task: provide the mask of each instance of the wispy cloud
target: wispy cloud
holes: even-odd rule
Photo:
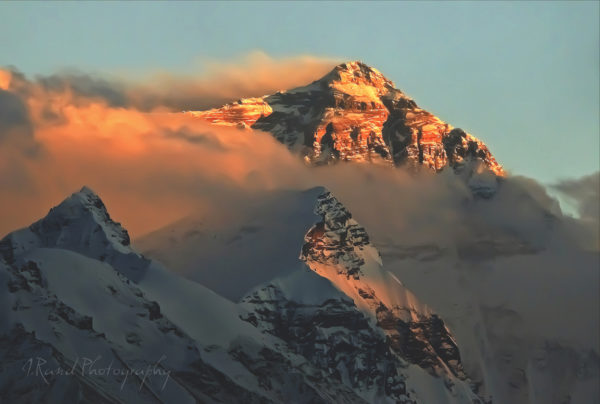
[[[261,53],[254,53],[233,61],[208,61],[202,75],[192,77],[158,74],[135,80],[105,78],[79,72],[67,72],[29,79],[14,68],[0,69],[0,197],[5,203],[0,215],[0,232],[6,232],[29,223],[44,214],[50,206],[85,183],[100,191],[116,216],[123,218],[134,234],[139,234],[185,215],[186,210],[203,205],[198,196],[217,189],[274,187],[279,184],[296,182],[297,171],[305,169],[304,165],[268,134],[214,127],[178,111],[213,106],[245,96],[267,94],[278,89],[296,86],[317,79],[334,65],[334,61],[305,56],[276,59]]]

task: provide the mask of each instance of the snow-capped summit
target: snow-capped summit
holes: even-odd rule
[[[353,61],[340,64],[322,78],[306,86],[257,98],[244,99],[222,107],[206,111],[194,111],[189,113],[215,124],[250,127],[268,132],[291,149],[299,153],[308,161],[316,164],[340,161],[369,162],[396,166],[423,167],[439,172],[448,166],[459,170],[468,160],[479,160],[494,174],[503,176],[504,172],[483,142],[471,135],[443,121],[427,111],[420,108],[413,99],[394,87],[394,83],[377,70],[359,61]]]
[[[39,234],[43,233],[48,236],[48,230],[56,229],[59,221],[61,230],[65,230],[66,226],[90,225],[92,224],[98,226],[94,229],[94,233],[100,233],[114,248],[124,252],[130,244],[130,239],[127,231],[118,223],[112,220],[109,215],[103,202],[93,190],[84,185],[79,192],[73,194],[57,206],[51,209],[48,215],[43,219],[35,223],[31,226],[31,230]],[[57,234],[51,231],[51,235],[57,238],[56,243],[66,244],[70,242],[64,237],[69,237],[74,241],[82,241],[75,239],[88,229],[78,227],[80,234],[72,234],[73,228],[70,228],[70,233]]]
[[[149,262],[131,248],[129,234],[120,224],[112,220],[102,200],[89,187],[85,186],[78,192],[74,193],[58,205],[52,208],[46,216],[28,227],[9,234],[0,243],[0,253],[10,262],[12,256],[33,247],[60,248],[79,252],[91,258],[109,262],[126,276],[134,280],[139,279]]]

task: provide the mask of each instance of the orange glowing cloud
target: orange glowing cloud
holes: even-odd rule
[[[302,164],[283,147],[267,134],[233,129],[210,127],[198,120],[183,114],[152,114],[132,110],[111,108],[94,103],[84,107],[69,107],[64,110],[65,123],[37,128],[36,139],[44,149],[43,155],[35,158],[8,156],[13,152],[5,147],[0,153],[0,174],[4,179],[13,178],[15,169],[27,177],[0,192],[0,197],[20,209],[2,211],[3,232],[27,224],[35,218],[43,215],[48,207],[85,184],[100,193],[115,217],[127,219],[125,225],[135,234],[141,234],[186,215],[192,209],[197,209],[203,193],[211,193],[218,189],[260,187],[268,188],[293,180],[294,170],[304,170]]]
[[[181,110],[191,110],[206,109],[224,104],[237,99],[267,95],[280,90],[285,90],[304,85],[319,78],[331,70],[340,60],[329,58],[319,58],[309,55],[275,59],[262,52],[256,51],[231,61],[209,60],[202,61],[201,73],[193,77],[175,76],[168,73],[157,73],[145,77],[143,81],[128,88],[127,97],[137,107],[145,110],[160,107]]]
[[[0,86],[10,107],[19,111],[20,126],[31,129],[27,135],[5,137],[0,133],[0,199],[8,202],[9,208],[0,210],[0,234],[26,225],[45,214],[48,208],[85,184],[100,193],[116,220],[123,220],[134,236],[142,234],[186,215],[189,210],[210,209],[213,204],[206,197],[281,186],[297,183],[306,167],[268,134],[214,126],[179,111],[221,99],[229,101],[252,93],[259,94],[304,83],[316,79],[334,63],[310,57],[272,59],[262,53],[255,53],[233,63],[208,62],[205,74],[195,79],[163,75],[144,82],[110,81],[80,74],[67,74],[28,79],[14,70],[0,70]],[[14,114],[0,122],[0,132],[14,131]],[[33,154],[22,146],[24,138],[40,152]]]
[[[12,75],[10,71],[0,69],[0,90],[6,90],[9,88],[11,80]]]

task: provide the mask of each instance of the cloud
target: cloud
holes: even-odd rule
[[[6,90],[9,88],[12,77],[11,72],[7,70],[0,69],[0,90]]]
[[[43,215],[48,208],[85,183],[102,195],[114,216],[122,219],[135,236],[179,218],[192,209],[210,206],[210,202],[233,189],[243,192],[250,187],[247,178],[253,177],[252,188],[271,188],[293,180],[294,171],[305,169],[301,162],[268,134],[229,128],[213,128],[195,118],[181,114],[148,114],[133,110],[110,108],[100,104],[91,104],[85,107],[68,107],[63,110],[63,123],[37,127],[36,138],[44,146],[45,154],[35,159],[17,161],[30,175],[20,187],[36,191],[25,194],[13,187],[0,190],[0,199],[9,201],[13,209],[3,209],[0,214],[4,232],[28,224],[35,218]],[[0,166],[0,178],[13,178],[15,170],[8,166]],[[8,161],[10,154],[9,149],[1,149],[0,159]]]
[[[341,60],[330,58],[319,58],[307,55],[282,58],[273,58],[262,52],[256,51],[230,61],[212,60],[202,60],[199,73],[193,77],[176,75],[166,72],[153,73],[130,85],[127,90],[128,102],[137,108],[145,111],[161,108],[172,110],[194,110],[209,109],[240,98],[261,96],[271,94],[279,90],[284,90],[308,84],[329,72]]]
[[[560,192],[572,202],[576,207],[581,218],[585,220],[589,220],[598,223],[600,215],[600,171],[577,179],[570,179],[562,180],[552,185],[552,188]]]
[[[95,98],[104,100],[110,107],[127,107],[129,103],[126,93],[127,83],[116,81],[110,81],[106,79],[78,72],[65,72],[65,73],[43,76],[37,78],[37,84],[50,93],[62,93],[70,91],[83,98]]]
[[[28,108],[25,102],[18,96],[9,91],[0,89],[0,144],[4,147],[10,147],[20,153],[31,156],[35,155],[40,151],[40,147],[34,139],[33,123],[30,119]]]
[[[295,185],[306,167],[268,134],[213,127],[179,111],[213,106],[243,97],[267,94],[279,89],[302,85],[317,79],[333,67],[335,61],[304,56],[274,59],[259,51],[231,61],[205,61],[199,75],[193,77],[159,73],[133,79],[68,71],[29,79],[13,67],[0,69],[0,198],[4,203],[0,215],[0,232],[4,233],[29,224],[46,213],[47,209],[84,184],[89,185],[102,195],[114,216],[123,220],[134,236],[138,235],[182,217],[191,209],[214,209],[212,205],[219,195],[235,201],[235,193]]]
[[[164,136],[167,138],[182,140],[191,144],[201,144],[214,149],[223,151],[227,149],[226,145],[223,143],[215,136],[211,133],[199,133],[195,132],[186,126],[184,126],[176,130],[165,130]]]
[[[212,108],[245,97],[260,96],[307,84],[321,77],[333,68],[339,61],[335,59],[319,58],[311,56],[296,56],[284,58],[273,58],[262,52],[256,51],[230,61],[204,60],[200,65],[198,73],[193,75],[177,75],[167,72],[155,72],[134,77],[111,76],[104,77],[72,69],[46,76],[39,76],[32,80],[28,80],[15,68],[0,70],[0,88],[11,86],[11,90],[26,98],[34,96],[53,99],[62,99],[73,105],[81,105],[93,101],[105,103],[109,107],[134,109],[146,112],[155,110],[175,112],[185,110],[198,110]],[[49,116],[57,111],[45,109]]]
[[[583,228],[577,228],[580,239],[587,241],[586,245],[593,249],[600,250],[600,171],[589,175],[574,179],[565,179],[551,185],[550,188],[558,192],[564,198],[566,203],[574,207],[578,215],[578,220],[571,219],[571,222],[583,225]],[[569,221],[569,218],[564,219]]]
[[[0,90],[0,135],[5,136],[13,129],[24,129],[27,136],[33,137],[31,125],[28,114],[27,108],[23,101],[17,96],[5,90]]]

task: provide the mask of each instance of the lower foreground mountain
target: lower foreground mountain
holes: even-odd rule
[[[419,401],[478,402],[476,386],[463,371],[458,349],[444,322],[383,269],[378,252],[370,245],[367,233],[331,193],[319,188],[297,195],[314,206],[315,223],[305,236],[305,245],[298,245],[298,265],[277,269],[279,275],[252,290],[237,305],[196,283],[183,279],[131,249],[127,231],[111,219],[99,197],[86,187],[51,210],[45,218],[24,229],[8,235],[1,243],[4,311],[2,346],[3,363],[1,388],[11,402],[34,402],[49,397],[71,402],[361,402],[385,401],[409,403]]]
[[[471,403],[506,402],[509,397],[521,399],[542,386],[570,396],[575,401],[592,391],[599,358],[594,354],[582,355],[558,345],[538,354],[538,361],[547,361],[524,386],[509,366],[503,369],[484,357],[477,365],[464,365],[459,341],[442,317],[407,289],[398,277],[386,270],[368,234],[339,200],[325,188],[272,193],[259,200],[252,214],[259,226],[243,226],[236,234],[220,243],[238,256],[240,245],[287,244],[271,257],[271,268],[252,265],[261,251],[234,264],[223,262],[223,269],[231,282],[213,281],[211,288],[182,276],[137,252],[131,245],[127,231],[111,219],[101,199],[86,186],[54,208],[44,218],[24,229],[11,233],[0,242],[0,298],[4,304],[0,324],[0,395],[6,402],[159,403],[231,402],[290,403]],[[578,370],[570,380],[562,380],[559,387],[541,379],[554,380],[552,363],[565,354]],[[160,233],[140,243],[168,262],[169,243],[160,241]],[[203,249],[220,249],[216,244],[196,243],[196,254],[203,255]],[[207,252],[203,271],[219,271]],[[287,231],[299,234],[282,234],[280,220],[285,220]],[[484,347],[480,352],[489,353],[498,347]]]

